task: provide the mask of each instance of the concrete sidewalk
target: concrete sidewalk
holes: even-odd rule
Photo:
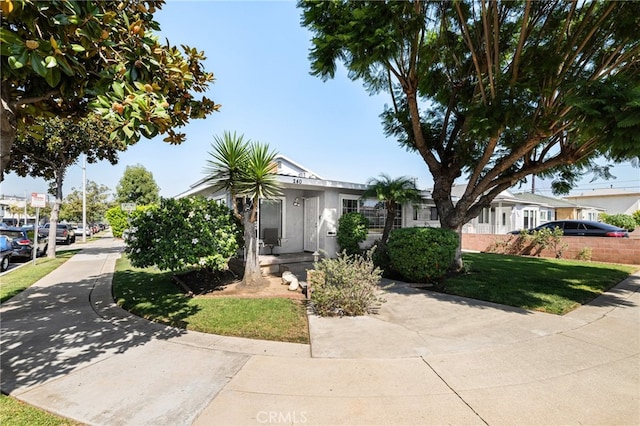
[[[105,425],[350,424],[375,425],[425,424],[595,424],[640,425],[640,276],[635,275],[590,304],[563,317],[531,312],[397,285],[390,290],[379,315],[354,318],[310,318],[311,346],[216,336],[165,327],[132,316],[113,304],[110,283],[121,243],[108,237],[86,245],[82,252],[24,292],[3,304],[0,309],[2,321],[1,391],[37,406],[87,424]]]

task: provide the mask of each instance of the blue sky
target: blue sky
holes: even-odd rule
[[[268,143],[272,149],[307,167],[324,178],[361,183],[384,172],[393,177],[408,176],[418,178],[418,186],[424,189],[433,185],[427,167],[418,155],[401,149],[395,141],[384,136],[379,116],[389,99],[386,95],[369,96],[360,83],[349,81],[344,70],[339,70],[334,79],[324,82],[319,78],[311,76],[308,56],[311,34],[300,26],[300,12],[293,1],[226,2],[210,1],[173,1],[168,2],[155,17],[162,27],[161,37],[169,40],[172,45],[184,44],[206,51],[205,69],[215,74],[216,80],[206,95],[222,105],[221,111],[203,120],[194,120],[181,130],[187,134],[187,141],[178,147],[163,143],[161,137],[151,140],[144,139],[121,154],[119,163],[114,166],[106,162],[87,165],[87,179],[108,186],[113,192],[127,165],[141,164],[153,174],[162,196],[171,197],[183,191],[204,176],[203,172],[214,135],[221,135],[225,130],[234,131],[251,139]],[[640,169],[622,163],[613,170],[616,180],[591,182],[586,178],[574,192],[582,192],[595,188],[614,187],[640,191]],[[48,191],[44,181],[9,174],[1,184],[0,194],[20,195]],[[82,170],[79,164],[70,168],[63,189],[64,195],[82,186]],[[536,191],[550,196],[550,184],[537,180]],[[530,184],[521,189],[530,190]]]

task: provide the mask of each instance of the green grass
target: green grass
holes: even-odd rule
[[[55,415],[43,410],[31,406],[11,397],[0,394],[0,425],[7,426],[78,426],[83,424],[76,422]]]
[[[43,258],[38,258],[34,266],[30,260],[27,265],[11,271],[5,274],[0,281],[0,303],[4,302],[29,287],[40,279],[45,276],[65,262],[80,250],[67,250],[58,252],[55,259]]]
[[[443,291],[447,293],[527,309],[562,315],[590,301],[617,284],[639,268],[634,266],[573,261],[480,253],[464,253],[463,258],[468,273],[447,279],[443,284]]]
[[[186,297],[172,281],[170,272],[162,272],[152,268],[133,268],[127,258],[123,257],[117,261],[113,284],[113,292],[117,303],[125,309],[146,319],[186,329],[215,334],[269,340],[302,343],[309,343],[306,308],[300,301],[278,298]]]

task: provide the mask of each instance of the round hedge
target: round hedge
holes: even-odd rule
[[[403,228],[392,231],[387,246],[391,269],[400,274],[409,281],[425,283],[435,280],[445,275],[453,262],[459,243],[458,235],[454,231],[440,228]]]

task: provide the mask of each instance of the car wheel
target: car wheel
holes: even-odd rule
[[[5,257],[3,257],[0,263],[0,272],[3,272],[7,270],[9,266],[9,257],[7,256]]]
[[[69,245],[70,243],[70,239],[67,235],[65,242],[64,243],[65,245]]]
[[[76,237],[74,236],[73,238],[72,236],[71,243],[75,243],[76,241]]]

